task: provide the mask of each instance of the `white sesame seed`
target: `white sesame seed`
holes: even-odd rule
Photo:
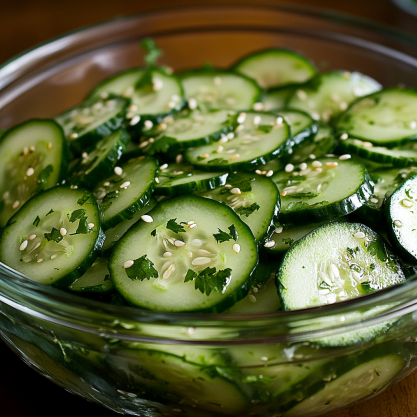
[[[43,260],[44,259],[40,258],[39,259],[38,258],[36,262],[39,263],[43,262]]]
[[[237,121],[239,124],[244,123],[244,122],[246,119],[246,113],[243,112],[239,114],[237,120]]]
[[[341,140],[345,140],[349,138],[347,137],[349,137],[347,133],[343,133],[340,137]]]
[[[343,154],[345,155],[341,155],[339,158],[339,160],[347,160],[351,158],[351,155],[349,154]]]
[[[267,176],[265,177],[271,177],[274,173],[274,171],[273,170],[269,170],[265,175]]]
[[[26,241],[23,241],[19,247],[19,251],[21,251],[25,250],[28,244],[28,240],[24,240]]]
[[[230,141],[231,140],[234,138],[234,133],[233,132],[229,132],[227,135],[227,137]]]
[[[31,166],[26,172],[26,176],[29,177],[33,175],[35,171],[34,170]]]
[[[138,110],[138,107],[136,105],[132,104],[133,105],[130,105],[128,109],[130,110],[128,111],[134,112]]]
[[[94,228],[95,224],[93,223],[88,223],[88,227],[91,229]]]
[[[365,238],[365,233],[363,232],[357,232],[352,236],[359,239],[361,239]]]
[[[73,133],[68,137],[71,139],[77,139],[79,135],[77,133]]]
[[[57,254],[53,254],[50,258],[51,260],[52,258],[52,260],[57,258],[59,256]]]
[[[148,120],[147,119],[144,123],[144,127],[149,129],[153,127],[153,125],[152,121]]]
[[[253,108],[256,111],[260,111],[264,109],[264,104],[260,102],[256,102],[258,103],[254,103]]]
[[[102,92],[100,95],[100,97],[104,100],[108,98],[109,94],[106,92]]]
[[[362,142],[362,146],[365,147],[373,147],[373,144],[370,142]]]
[[[223,187],[228,188],[232,188],[232,185],[231,184],[227,184]]]
[[[277,125],[281,125],[282,124],[284,120],[283,117],[279,116],[278,118],[277,116],[276,123]]]
[[[143,148],[147,146],[149,144],[148,141],[143,141],[143,142],[139,144],[139,148]]]
[[[29,240],[33,240],[38,236],[35,234],[33,234],[29,236]]]
[[[189,225],[189,228],[192,229],[198,226],[197,225],[197,224],[194,223],[194,224]]]
[[[275,233],[278,234],[282,233],[283,231],[283,227],[278,227],[275,229]]]
[[[235,253],[238,254],[240,252],[241,248],[239,244],[235,243],[236,244],[233,244],[232,248]]]
[[[342,111],[346,110],[348,106],[348,103],[346,102],[340,102],[340,105],[339,106]]]
[[[239,154],[235,154],[231,156],[230,159],[230,160],[234,160],[239,158],[241,156]]]
[[[60,228],[60,234],[61,236],[65,236],[68,232],[69,231],[65,228],[64,227]]]
[[[153,84],[153,89],[154,91],[158,91],[162,89],[163,87],[163,81],[161,79],[157,78],[153,78],[152,82]]]
[[[372,198],[371,197],[370,202],[374,204],[378,204],[379,203],[379,199],[377,198]]]
[[[155,177],[155,181],[158,185],[160,182],[158,177]]]
[[[120,185],[120,188],[123,189],[127,189],[128,185],[129,187],[131,183],[129,182],[131,181],[126,181]]]
[[[164,273],[163,275],[163,279],[168,279],[172,273],[172,272],[176,271],[174,270],[176,269],[174,264],[171,264],[168,268]]]
[[[139,115],[135,115],[130,121],[129,124],[132,126],[137,125],[135,124],[139,123],[140,120],[140,116]]]
[[[194,239],[194,241],[193,239],[191,243],[193,246],[197,246],[198,247],[203,245],[203,244],[202,240],[198,239]]]
[[[229,191],[233,194],[237,194],[240,195],[241,193],[241,192],[240,188],[234,187],[236,188],[233,188]]]
[[[287,191],[283,191],[283,193],[282,191],[280,195],[283,197],[284,197],[288,194]]]
[[[264,245],[264,247],[269,248],[271,248],[275,246],[276,242],[273,240],[271,240],[267,242]]]
[[[193,110],[197,108],[197,102],[195,98],[190,98],[188,101],[188,105],[191,110]]]
[[[209,157],[209,155],[207,154],[204,154],[200,155],[200,158],[204,158],[204,159]]]
[[[216,150],[217,152],[221,153],[224,149],[225,148],[221,145],[219,145]]]
[[[417,122],[415,121],[411,121],[410,124],[410,128],[412,129],[416,129],[417,127]]]
[[[249,294],[248,296],[248,300],[252,303],[255,303],[257,301],[255,296],[253,294]]]
[[[253,124],[255,125],[259,125],[261,122],[261,117],[260,115],[256,115],[253,120]]]
[[[12,208],[15,209],[20,205],[20,203],[17,199],[13,204]]]
[[[292,164],[287,164],[285,167],[285,171],[288,172],[292,172],[294,169],[294,165]]]
[[[325,166],[326,165],[329,168],[334,168],[339,165],[338,164],[337,162],[336,162],[326,162]]]
[[[259,170],[255,170],[255,172],[256,174],[261,175],[262,173],[263,172]]]
[[[402,227],[402,222],[398,220],[395,220],[394,223],[394,225],[398,227]]]
[[[144,222],[148,223],[152,223],[153,222],[153,218],[149,215],[142,215],[141,218]]]
[[[222,79],[218,76],[214,77],[214,81],[213,79],[215,85],[220,85],[222,83]]]
[[[114,169],[114,173],[119,176],[121,176],[123,173],[123,169],[121,167],[117,166]]]
[[[194,259],[193,260],[191,263],[196,266],[203,265],[207,264],[211,262],[211,259],[206,257],[198,257]]]
[[[159,169],[164,170],[168,168],[168,164],[164,164],[159,167],[161,168]]]
[[[301,163],[299,167],[301,171],[305,171],[303,170],[307,169],[308,165],[305,163]]]
[[[182,154],[178,154],[176,157],[176,163],[179,164],[183,161],[183,156]]]
[[[222,143],[223,144],[228,142],[228,137],[225,135],[224,137],[223,135],[219,141],[219,143]]]
[[[181,247],[185,246],[185,242],[179,240],[175,240],[174,245],[177,247]]]
[[[413,206],[413,204],[410,200],[406,199],[403,199],[401,202],[403,206],[408,208]]]
[[[133,260],[129,260],[125,262],[124,263],[122,267],[124,269],[130,268],[134,263],[134,261]]]

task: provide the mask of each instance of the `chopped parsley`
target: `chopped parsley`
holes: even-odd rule
[[[154,141],[146,153],[150,155],[152,155],[160,153],[168,153],[169,149],[174,145],[178,143],[177,139],[172,137],[164,136],[163,137],[159,139]]]
[[[295,240],[292,238],[283,238],[282,241],[284,244],[288,244],[290,247],[294,244]]]
[[[229,229],[229,233],[224,232],[220,229],[218,229],[219,233],[213,235],[217,242],[218,243],[222,243],[226,241],[233,240],[238,241],[238,233],[233,223],[228,229]]]
[[[259,210],[260,208],[260,207],[255,201],[251,206],[245,207],[242,206],[236,209],[235,212],[241,216],[245,216],[248,217],[255,211]]]
[[[221,158],[214,158],[216,159],[209,160],[207,163],[207,164],[212,165],[221,165],[226,164],[229,162],[225,159]]]
[[[152,229],[151,236],[155,237],[156,235],[156,229],[154,229],[153,231]]]
[[[50,176],[53,171],[54,170],[52,165],[48,165],[39,173],[37,181],[38,185],[38,189],[39,191],[43,189],[47,180]]]
[[[186,275],[184,282],[188,282],[194,280],[195,284],[195,289],[200,291],[203,294],[210,295],[212,291],[223,293],[226,289],[229,283],[231,278],[231,274],[232,270],[229,268],[222,270],[217,271],[215,267],[207,267],[199,273],[189,269]]]
[[[148,67],[154,67],[159,57],[163,54],[162,50],[158,48],[154,40],[150,38],[146,38],[142,40],[140,44],[142,49],[144,50],[146,54],[144,58],[145,62]]]
[[[52,209],[45,215],[47,216],[53,213],[55,211]]]
[[[267,134],[271,132],[273,128],[273,126],[271,125],[258,125],[258,128],[257,129]]]
[[[86,214],[86,210],[84,209],[77,209],[71,213],[71,216],[68,215],[69,220],[72,224],[73,223],[77,220],[81,219]]]
[[[112,199],[118,198],[119,196],[119,192],[117,190],[105,194],[105,195],[101,201],[101,203],[105,203]]]
[[[178,233],[185,232],[185,231],[184,227],[180,224],[176,223],[177,218],[173,219],[170,219],[167,223],[166,228],[174,232],[174,233]]]
[[[130,267],[125,269],[127,275],[132,281],[138,280],[142,281],[146,279],[150,281],[150,278],[158,278],[158,271],[154,267],[153,262],[148,259],[146,253],[145,255],[133,261],[133,265]]]
[[[353,249],[348,247],[347,249],[346,249],[349,255],[353,258],[354,258],[356,254],[359,250],[359,249],[358,245],[357,247]]]
[[[87,194],[85,195],[77,201],[77,204],[81,206],[83,206],[90,198],[90,196],[91,195]]]
[[[88,216],[84,216],[80,218],[78,227],[75,234],[86,234],[90,233],[92,229],[88,226],[87,217]]]
[[[41,217],[37,216],[33,223],[34,226],[37,227],[38,227],[40,222],[40,218]]]
[[[59,243],[63,238],[63,236],[59,233],[61,232],[54,227],[53,227],[51,231],[51,232],[43,234],[48,241],[54,241],[57,243]]]

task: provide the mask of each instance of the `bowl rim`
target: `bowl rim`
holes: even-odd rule
[[[290,334],[291,339],[302,338],[305,334],[325,336],[327,331],[333,334],[335,330],[342,332],[367,325],[373,325],[417,310],[417,301],[414,296],[417,291],[417,275],[409,278],[401,283],[377,292],[333,304],[292,311],[280,311],[268,313],[244,314],[205,313],[201,314],[194,312],[157,312],[134,307],[112,305],[74,295],[39,283],[28,278],[4,264],[0,263],[0,301],[19,310],[68,327],[78,327],[88,332],[97,333],[97,327],[89,318],[92,311],[99,311],[105,321],[99,324],[111,323],[113,327],[115,319],[153,324],[184,326],[201,326],[205,328],[233,328],[237,327],[248,329],[259,326],[260,330],[274,326],[281,328],[277,341]],[[376,33],[388,39],[398,41],[415,48],[417,57],[417,37],[376,22],[342,13],[311,7],[282,3],[275,5],[261,3],[255,6],[244,1],[241,6],[256,9],[271,9],[275,11],[289,12],[296,15],[305,14],[321,19],[331,19],[349,26],[357,26],[371,33]],[[74,30],[28,49],[12,58],[0,66],[0,78],[7,76],[8,67],[16,68],[22,58],[22,65],[31,53],[39,52],[41,48],[83,32],[113,24],[117,22],[177,12],[236,7],[232,2],[219,5],[207,4],[203,2],[197,6],[176,6],[142,12],[125,16],[120,16]],[[359,311],[370,311],[385,303],[386,308],[368,317],[358,317],[346,320],[347,314]],[[310,321],[325,320],[319,330],[305,331],[305,323]],[[71,307],[73,317],[65,316],[60,317],[60,311],[58,307]],[[117,336],[130,338],[133,334],[123,327]],[[344,318],[335,324],[334,320],[326,321],[329,316]],[[298,332],[297,325],[304,330]],[[84,324],[74,324],[78,320]],[[411,55],[401,52],[406,55],[415,58]],[[395,298],[401,301],[395,303]],[[27,304],[20,301],[27,300]]]

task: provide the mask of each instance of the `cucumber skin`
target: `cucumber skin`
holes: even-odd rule
[[[100,255],[102,246],[103,246],[105,238],[105,234],[100,225],[97,238],[92,249],[86,258],[75,269],[49,286],[61,289],[66,289],[77,279],[84,274]],[[3,238],[4,233],[7,231],[7,228],[16,222],[16,217],[19,216],[19,211],[12,216],[4,228],[0,230],[0,243]],[[100,213],[98,205],[94,197],[89,190],[85,190],[87,194],[91,194],[90,199],[97,213],[97,218],[100,222]],[[41,198],[44,193],[53,189],[40,192],[26,202],[21,208],[21,209],[35,198]],[[65,188],[71,188],[69,187],[60,185],[53,188],[54,189]],[[1,262],[8,264],[4,260],[0,259]],[[79,192],[82,189],[78,189]]]

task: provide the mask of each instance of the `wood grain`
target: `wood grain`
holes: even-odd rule
[[[45,0],[0,1],[0,62],[4,62],[28,48],[69,31],[120,15],[140,12],[151,9],[195,4],[194,0],[155,0],[151,2],[124,0],[73,0],[69,1]],[[89,415],[99,415],[103,417],[116,416],[113,412],[89,403],[66,392],[29,368],[14,355],[4,344],[0,343],[1,370],[0,375],[0,415],[6,417],[54,417],[64,409],[69,414]],[[413,373],[406,378],[380,395],[362,403],[329,415],[331,417],[401,417],[417,416],[417,373]],[[387,0],[293,0],[290,4],[301,4],[331,9],[374,20],[417,34],[417,20],[403,13]],[[276,4],[278,0],[263,0],[263,4]],[[210,4],[223,4],[223,0],[211,0]],[[242,0],[229,0],[228,3],[243,4]]]

